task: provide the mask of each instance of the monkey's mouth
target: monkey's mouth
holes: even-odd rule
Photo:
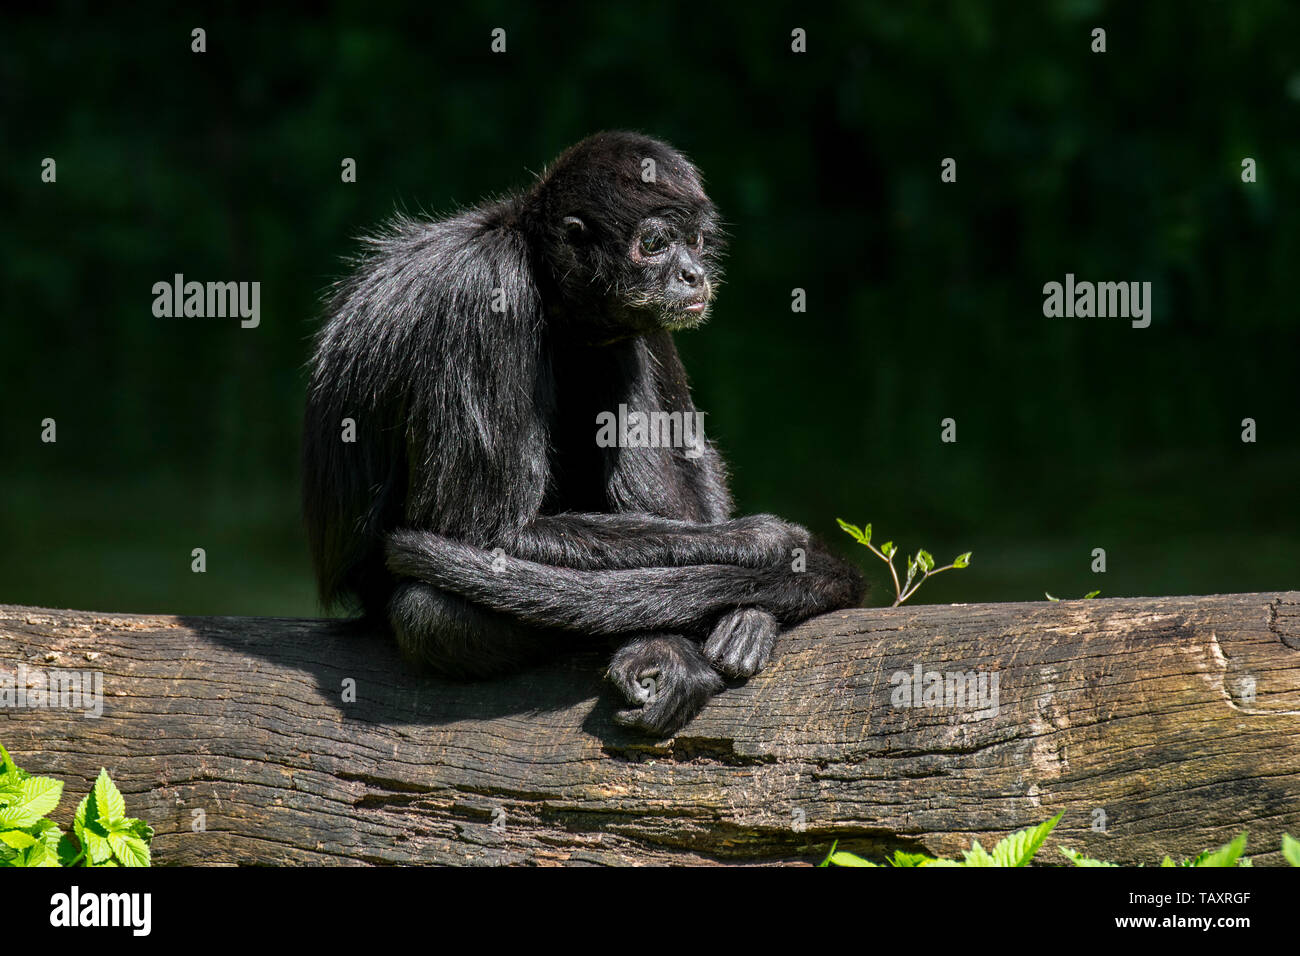
[[[710,301],[706,298],[700,298],[677,305],[666,312],[663,318],[663,325],[672,330],[689,329],[703,324],[706,319]]]

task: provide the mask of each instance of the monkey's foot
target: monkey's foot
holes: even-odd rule
[[[723,682],[693,640],[677,635],[650,635],[635,638],[622,646],[614,655],[606,675],[634,708],[620,711],[615,716],[616,723],[661,737],[673,734],[699,712],[711,697],[722,689]]]
[[[774,616],[760,608],[748,607],[726,613],[718,622],[703,647],[704,655],[720,673],[732,678],[748,678],[763,668],[769,660],[774,645],[781,628]]]

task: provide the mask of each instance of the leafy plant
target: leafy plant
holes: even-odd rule
[[[151,866],[150,844],[154,832],[144,821],[126,816],[124,799],[106,771],[102,768],[91,792],[81,802],[75,811],[72,834],[65,833],[48,816],[59,804],[63,789],[63,782],[47,777],[35,777],[17,767],[5,748],[0,744],[0,867]]]
[[[1252,866],[1251,861],[1247,858],[1242,858],[1247,839],[1247,832],[1243,832],[1228,844],[1213,851],[1203,851],[1192,859],[1176,862],[1167,856],[1162,860],[1161,867],[1217,867]]]
[[[870,523],[861,529],[837,517],[838,525],[859,543],[865,546],[888,565],[895,589],[896,598],[891,607],[897,607],[915,593],[928,577],[952,569],[961,569],[970,565],[971,551],[960,555],[948,565],[936,568],[934,560],[930,553],[920,548],[915,555],[909,558],[905,581],[901,583],[893,562],[897,549],[891,540],[878,549],[871,543],[872,527]],[[918,570],[921,576],[917,580]]]
[[[1101,593],[1100,590],[1093,590],[1084,595],[1082,599],[1085,600],[1096,598]],[[1052,595],[1048,592],[1044,592],[1047,599],[1053,602],[1058,602],[1062,600]]]
[[[1290,835],[1284,833],[1282,839],[1282,843],[1281,847],[1284,857],[1291,866],[1300,867],[1300,842]]]
[[[928,857],[924,854],[897,851],[885,861],[891,867],[913,867],[926,866],[959,867],[983,866],[1000,867],[1025,866],[1032,860],[1063,814],[1059,814],[1036,827],[1018,831],[998,842],[991,852],[985,851],[977,840],[973,842],[971,849],[963,852],[963,860]],[[1166,856],[1160,865],[1164,867],[1215,867],[1252,866],[1251,861],[1243,856],[1248,834],[1243,832],[1231,842],[1215,850],[1206,850],[1191,859],[1177,862]],[[837,850],[837,840],[820,866],[875,867],[879,865],[847,852]],[[1067,847],[1058,847],[1060,853],[1076,867],[1117,867],[1114,863],[1097,860]],[[1281,848],[1284,857],[1291,866],[1300,866],[1300,842],[1289,834],[1283,834]]]
[[[1251,861],[1247,858],[1242,857],[1247,839],[1247,832],[1243,832],[1231,842],[1216,850],[1205,850],[1192,859],[1176,862],[1167,856],[1161,861],[1160,867],[1213,867],[1252,866]],[[1097,867],[1112,867],[1117,865],[1091,858],[1071,849],[1060,847],[1060,852],[1076,866]],[[1283,851],[1285,856],[1288,842],[1296,843],[1288,834],[1283,835]],[[1300,865],[1288,856],[1288,861],[1295,865]]]
[[[1028,865],[1063,815],[1063,811],[1038,826],[1018,831],[1000,840],[991,852],[984,850],[978,840],[973,841],[971,849],[963,851],[963,860],[930,857],[924,854],[897,851],[886,861],[893,867],[1020,867]],[[827,857],[820,865],[855,866],[874,867],[878,865],[846,852],[837,851],[837,840]]]
[[[1059,851],[1076,867],[1117,867],[1118,865],[1113,863],[1091,858],[1073,849],[1064,847],[1058,847]]]

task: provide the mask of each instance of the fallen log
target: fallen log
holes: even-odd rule
[[[408,672],[387,640],[338,621],[113,614],[0,606],[1,740],[28,771],[65,779],[67,796],[55,817],[64,825],[103,765],[123,790],[129,812],[155,826],[154,857],[159,864],[673,864],[818,862],[836,839],[841,848],[875,858],[899,848],[947,856],[1066,811],[1039,861],[1058,863],[1057,844],[1125,864],[1191,855],[1248,829],[1255,865],[1281,864],[1281,832],[1300,835],[1300,592],[864,609],[826,615],[786,634],[766,672],[721,694],[673,740],[651,741],[614,725],[615,700],[601,680],[604,649],[595,647],[504,680],[460,685]],[[102,674],[102,716],[15,699],[72,670]]]

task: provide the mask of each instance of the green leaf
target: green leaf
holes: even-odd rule
[[[74,832],[85,853],[88,866],[108,860],[111,855],[111,847],[106,839],[107,833],[99,819],[97,805],[91,792],[80,803],[74,816]]]
[[[1284,833],[1282,837],[1282,852],[1284,857],[1288,862],[1292,866],[1300,867],[1300,841],[1297,840],[1288,833]]]
[[[826,858],[818,865],[823,868],[833,865],[851,867],[873,867],[877,866],[853,854],[843,851],[837,851],[838,839],[833,844]]]
[[[12,800],[9,806],[0,808],[0,828],[19,828],[32,826],[41,818],[45,816],[57,806],[61,796],[63,785],[61,781],[43,777],[30,777],[17,784],[15,788],[10,787]]]
[[[1085,594],[1084,599],[1091,599],[1096,598],[1100,593],[1100,589],[1088,592],[1089,593]]]
[[[154,836],[154,829],[144,821],[140,819],[129,818],[124,822],[128,825],[121,832],[128,833],[137,837],[142,840],[147,844],[150,844]]]
[[[954,559],[953,564],[954,568],[967,568],[971,562],[972,552],[966,552]]]
[[[1064,847],[1058,847],[1059,851],[1071,861],[1074,866],[1079,867],[1117,867],[1117,864],[1102,861],[1088,857],[1081,853],[1072,849]]]
[[[90,797],[88,794],[78,805],[74,813],[73,831],[78,841],[83,845],[85,844],[84,831],[87,815],[93,816],[94,811],[90,806]]]
[[[18,770],[7,750],[0,744],[0,784],[16,783]]]
[[[1044,592],[1046,597],[1049,601],[1056,602],[1060,600],[1048,592]]]
[[[60,865],[56,854],[42,843],[38,843],[26,851],[24,866],[29,867],[35,867],[56,868]]]
[[[875,867],[877,865],[845,851],[840,851],[830,855],[830,863],[835,866],[854,867]]]
[[[895,852],[889,862],[895,867],[919,867],[934,862],[934,858],[928,856],[920,853],[908,853],[900,850]]]
[[[78,846],[71,836],[67,834],[63,834],[59,839],[56,852],[60,865],[64,867],[70,867],[74,865],[74,861],[80,853]]]
[[[998,865],[990,854],[984,850],[978,840],[974,840],[970,849],[963,852],[964,860],[964,865],[970,867],[990,867]]]
[[[1235,865],[1245,849],[1247,838],[1247,831],[1243,831],[1240,835],[1228,844],[1212,852],[1200,854],[1192,864],[1193,866],[1208,867],[1231,867]]]
[[[122,796],[104,768],[102,767],[93,789],[99,819],[106,824],[123,819],[125,815],[125,804]]]
[[[86,838],[83,844],[87,858],[91,864],[98,864],[109,860],[112,854],[112,849],[111,845],[106,837],[98,834],[87,828],[84,833]]]
[[[816,865],[823,868],[829,866],[831,858],[834,854],[838,845],[838,840],[834,840],[832,846],[825,859],[820,863]]]
[[[1019,867],[1028,865],[1049,834],[1059,822],[1064,812],[1063,810],[1054,817],[1035,827],[1018,831],[1003,839],[994,848],[992,854],[996,866]]]
[[[148,846],[141,839],[135,836],[114,832],[109,834],[108,841],[113,851],[113,855],[124,867],[145,867],[150,866],[150,852]]]
[[[864,532],[856,526],[849,523],[837,517],[836,520],[841,528],[859,543],[864,543]]]
[[[39,842],[36,838],[21,830],[14,829],[8,830],[0,831],[0,841],[12,848],[19,849],[25,849],[37,844]]]
[[[881,548],[881,552],[888,558],[892,557],[896,549],[892,542],[892,541],[884,543]]]
[[[28,828],[28,832],[46,845],[52,851],[56,851],[59,841],[63,835],[63,831],[54,821],[47,819],[41,819],[35,826]]]
[[[928,572],[934,569],[935,563],[932,556],[929,552],[923,550],[918,550],[917,557],[918,562],[924,571]]]

